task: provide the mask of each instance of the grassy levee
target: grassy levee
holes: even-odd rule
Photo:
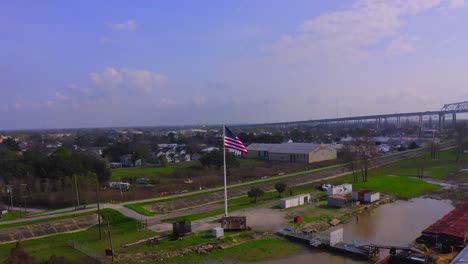
[[[88,215],[93,214],[96,212],[94,210],[93,212],[79,213],[68,215],[52,217],[28,221],[13,223],[6,224],[2,224],[2,222],[0,222],[0,229],[7,228],[23,226],[27,225],[36,224],[47,222],[72,218]]]
[[[105,248],[109,246],[107,235],[103,232],[108,229],[105,220],[102,226],[103,234],[103,239],[99,240],[99,230],[97,226],[92,227],[86,230],[74,233],[62,234],[30,240],[23,241],[23,247],[25,251],[40,260],[47,259],[53,255],[65,257],[74,263],[82,263],[86,261],[87,257],[79,251],[74,249],[68,245],[68,240],[74,240],[80,242],[85,246],[98,252],[103,254]],[[117,253],[122,249],[124,245],[147,237],[154,236],[156,233],[150,230],[146,230],[137,231],[138,223],[137,221],[126,217],[114,210],[110,209],[104,209],[100,211],[104,219],[108,219],[112,235],[112,240],[114,249]],[[4,262],[14,244],[14,243],[0,244],[0,261]]]
[[[8,213],[2,215],[0,221],[0,225],[2,222],[9,221],[19,219],[26,216],[30,215],[30,213],[26,212],[22,212],[14,210],[9,210]]]
[[[189,162],[185,162],[170,164],[164,167],[159,166],[145,167],[133,167],[112,169],[111,180],[119,180],[125,178],[138,178],[145,177],[151,179],[156,179],[157,177],[170,175],[176,172],[177,169],[182,169],[192,167],[202,167],[201,163],[198,161],[193,161]],[[241,166],[255,166],[259,164],[264,163],[264,161],[253,159],[238,159]]]

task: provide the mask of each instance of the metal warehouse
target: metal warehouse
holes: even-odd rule
[[[446,215],[422,231],[422,236],[418,239],[428,243],[432,245],[451,245],[455,246],[460,247],[464,246],[466,241],[468,241],[468,201],[465,201],[462,205],[458,206]]]
[[[327,160],[333,160],[337,158],[337,151],[328,145],[309,143],[292,143],[272,144],[254,143],[247,146],[248,154],[244,157],[250,158],[254,158],[268,160],[307,163],[312,163]]]

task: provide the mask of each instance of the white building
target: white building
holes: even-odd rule
[[[280,207],[283,209],[289,208],[297,206],[302,205],[310,201],[310,194],[301,194],[295,196],[282,199],[281,199],[280,203]]]
[[[336,185],[338,186],[333,186],[327,190],[327,192],[328,196],[332,196],[337,194],[342,195],[352,194],[352,184],[344,183],[346,184]]]

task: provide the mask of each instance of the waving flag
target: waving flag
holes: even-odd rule
[[[246,148],[240,139],[232,132],[225,126],[224,129],[225,129],[224,134],[224,144],[225,148],[236,150],[241,152],[247,154],[248,152]]]

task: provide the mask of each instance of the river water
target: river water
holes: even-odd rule
[[[377,244],[407,245],[420,235],[421,231],[453,209],[449,200],[439,200],[423,198],[416,198],[408,201],[399,201],[389,204],[383,205],[371,211],[361,214],[357,219],[353,219],[342,225],[344,232],[344,240],[349,241],[356,240],[373,242]],[[313,263],[324,264],[346,264],[369,263],[367,260],[354,259],[347,256],[332,253],[315,249],[305,248],[302,253],[282,259],[272,260],[261,263],[267,264],[288,263],[309,264]],[[385,256],[387,252],[381,251],[381,257]]]

